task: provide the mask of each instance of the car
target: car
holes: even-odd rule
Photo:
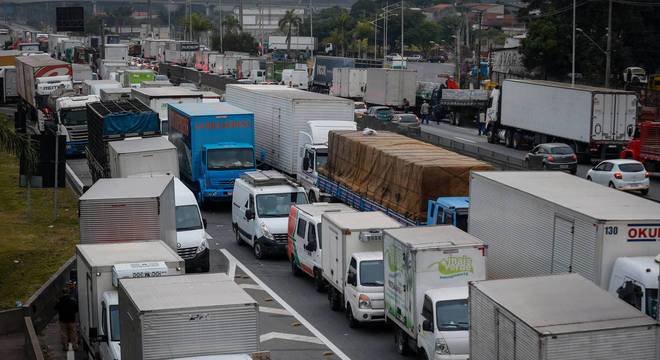
[[[354,113],[356,117],[360,118],[364,116],[367,112],[367,107],[365,103],[356,101],[355,103],[354,101]]]
[[[393,114],[393,112],[391,108],[384,106],[373,106],[369,108],[367,112],[367,116],[370,116],[375,118],[381,121],[390,121],[391,118]]]
[[[421,130],[420,120],[415,114],[409,113],[395,113],[391,119],[391,123],[396,126],[397,130],[404,132],[409,135],[419,135]]]
[[[643,195],[647,195],[649,191],[650,185],[649,174],[646,170],[641,162],[628,159],[615,159],[613,160],[607,160],[603,161],[588,171],[586,176],[587,180],[617,189],[625,191],[638,191]]]
[[[561,143],[547,143],[543,144],[540,144],[535,147],[525,156],[524,160],[526,168],[534,170],[557,170],[568,171],[572,174],[575,175],[577,171],[577,157],[573,149],[568,145]]]
[[[414,54],[407,57],[407,60],[412,61],[421,61],[423,60],[422,56],[418,54]]]

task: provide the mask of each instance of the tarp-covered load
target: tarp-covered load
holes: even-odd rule
[[[408,137],[385,131],[370,135],[366,135],[359,131],[332,131],[329,135],[329,147],[328,162],[320,172],[325,176],[382,205],[416,221],[426,221],[427,200],[443,196],[468,196],[470,171],[493,170],[491,165]]]

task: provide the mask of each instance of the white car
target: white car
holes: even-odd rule
[[[354,114],[359,118],[363,117],[367,112],[367,107],[365,103],[363,102],[356,102],[358,101],[354,102]]]
[[[601,162],[593,168],[588,171],[586,179],[613,188],[626,191],[640,191],[642,195],[647,195],[650,187],[649,175],[642,163],[634,160],[620,159],[615,160],[606,160]]]

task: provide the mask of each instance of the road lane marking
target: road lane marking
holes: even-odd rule
[[[280,309],[276,308],[259,306],[259,311],[261,312],[273,314],[282,315],[291,316],[291,315],[288,311],[284,309]]]
[[[476,143],[475,141],[459,137],[455,136],[454,137],[454,138],[460,140],[471,143]]]
[[[304,342],[322,345],[325,345],[323,341],[322,341],[316,337],[312,336],[308,336],[293,334],[284,333],[276,332],[270,332],[260,336],[260,342],[265,342],[269,340],[275,339],[279,339],[295,341]]]
[[[338,357],[343,360],[350,360],[350,358],[345,354],[333,343],[326,337],[308,321],[304,318],[278,295],[243,264],[228,251],[225,249],[221,249],[219,250],[230,260],[230,265],[232,262],[251,278],[267,292],[294,317],[334,353]]]
[[[255,284],[244,283],[242,284],[238,284],[240,288],[246,289],[263,290],[259,285]]]

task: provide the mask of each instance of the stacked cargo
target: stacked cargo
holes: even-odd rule
[[[409,218],[420,222],[426,220],[427,201],[442,196],[466,196],[468,192],[470,172],[477,170],[494,170],[491,165],[408,137],[388,132],[380,132],[376,134],[365,134],[361,132],[330,132],[329,137],[329,153],[326,167],[320,169],[323,175],[355,192],[372,200]]]

